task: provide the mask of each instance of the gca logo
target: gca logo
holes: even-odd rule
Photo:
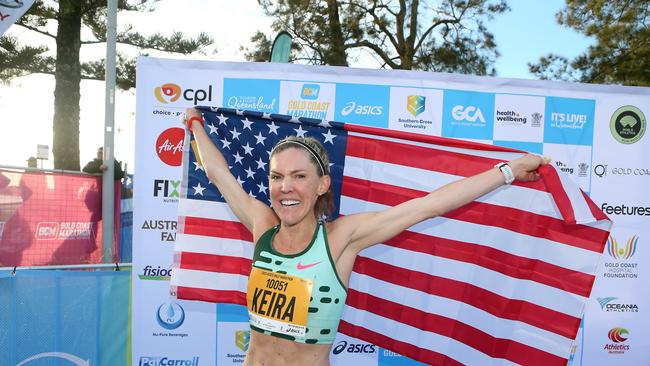
[[[460,105],[456,105],[451,112],[453,118],[458,121],[465,121],[474,122],[478,120],[482,123],[486,122],[482,113],[480,109],[476,107],[472,106],[467,106],[467,107]]]
[[[383,107],[381,106],[364,105],[360,104],[358,105],[353,101],[347,103],[341,111],[341,115],[347,116],[353,113],[357,115],[381,115],[383,112]]]

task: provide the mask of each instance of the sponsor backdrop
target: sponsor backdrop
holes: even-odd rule
[[[650,275],[650,253],[647,247],[650,234],[650,196],[643,193],[650,180],[650,164],[642,158],[650,152],[650,139],[645,134],[650,105],[650,89],[463,76],[447,74],[275,64],[231,63],[140,58],[137,71],[136,179],[134,184],[133,245],[133,363],[140,365],[156,365],[164,358],[190,365],[241,364],[248,346],[249,333],[245,308],[229,305],[169,300],[168,293],[181,180],[180,167],[184,132],[178,118],[186,107],[197,105],[219,106],[349,122],[390,129],[496,144],[551,156],[555,165],[595,200],[614,222],[606,253],[576,341],[571,363],[575,365],[609,365],[615,362],[642,364],[650,358],[650,319],[646,312],[650,303],[650,287],[641,285]],[[414,365],[418,363],[359,340],[339,335],[332,350],[331,359],[333,365]]]

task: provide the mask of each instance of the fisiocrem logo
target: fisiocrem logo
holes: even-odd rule
[[[624,328],[616,327],[618,328],[612,328],[608,333],[608,338],[612,341],[616,343],[620,343],[625,342],[628,338],[629,337],[625,337],[630,333]]]
[[[171,83],[167,83],[153,89],[156,99],[162,103],[166,104],[177,101],[181,95],[181,89],[178,85]]]

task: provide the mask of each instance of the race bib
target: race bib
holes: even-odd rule
[[[304,336],[306,332],[308,309],[312,291],[313,281],[308,279],[273,272],[253,267],[250,274],[248,283],[247,300],[250,324],[265,330],[293,336]]]

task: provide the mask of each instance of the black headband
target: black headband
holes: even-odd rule
[[[316,151],[306,143],[299,140],[283,140],[274,147],[271,152],[271,155],[273,155],[274,151],[280,146],[288,143],[292,143],[297,144],[306,149],[316,160],[317,161],[323,175],[329,175],[326,172],[325,166],[322,160]]]

